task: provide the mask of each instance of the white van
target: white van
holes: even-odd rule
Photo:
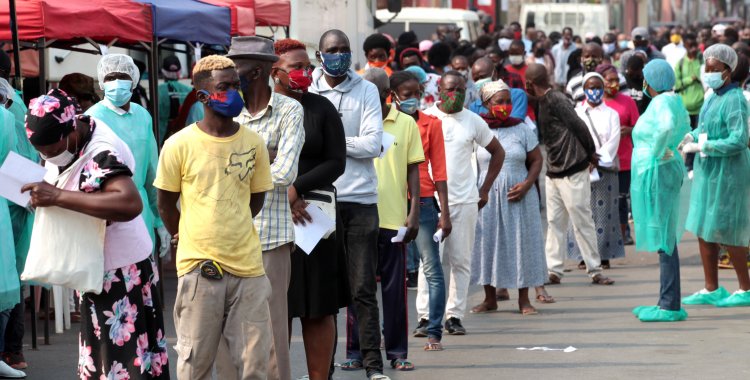
[[[395,18],[391,19],[394,15],[386,10],[377,10],[376,16],[380,21],[385,22],[392,21],[376,29],[382,33],[386,33],[396,38],[402,33],[406,31],[414,31],[417,35],[419,40],[432,40],[438,26],[445,25],[455,25],[461,29],[461,39],[464,40],[474,41],[481,33],[481,27],[478,15],[474,12],[460,9],[404,7],[401,12],[397,14]]]
[[[609,31],[609,11],[606,5],[585,4],[543,3],[541,4],[526,4],[522,5],[519,22],[521,23],[524,31],[527,23],[534,23],[536,30],[541,30],[548,34],[555,31],[562,32],[563,27],[568,27],[572,28],[574,35],[579,35],[583,38],[586,33],[592,32],[596,35],[601,37]]]

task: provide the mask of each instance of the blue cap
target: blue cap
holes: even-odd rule
[[[410,72],[416,76],[420,84],[426,83],[427,79],[427,75],[425,71],[421,67],[417,66],[411,66],[409,67],[404,70]]]
[[[669,63],[663,59],[653,59],[644,67],[643,72],[644,78],[649,87],[653,88],[656,92],[662,92],[672,90],[675,84],[675,76],[674,71]]]

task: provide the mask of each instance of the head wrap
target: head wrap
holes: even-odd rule
[[[415,52],[417,57],[419,58],[420,64],[423,60],[421,53],[418,49],[414,48],[407,48],[400,52],[399,57],[399,65],[402,60],[403,60],[404,56],[405,53],[410,52]]]
[[[76,102],[63,91],[58,89],[52,89],[46,94],[31,100],[26,117],[26,128],[27,136],[31,143],[36,146],[45,146],[53,144],[60,141],[72,132],[75,128],[75,122],[76,110],[79,108]]]
[[[604,80],[603,76],[598,73],[594,71],[588,73],[583,77],[583,81],[580,83],[583,85],[585,85],[589,79],[594,78],[599,78],[604,84]]]
[[[597,66],[595,70],[598,73],[604,77],[606,73],[610,71],[615,71],[613,72],[617,73],[617,68],[611,64],[603,63]]]
[[[423,68],[422,68],[418,66],[411,66],[403,70],[410,72],[416,76],[420,84],[423,84],[428,80],[427,75]]]
[[[491,99],[496,93],[503,91],[510,91],[510,87],[502,80],[498,80],[496,81],[487,83],[482,87],[480,95],[481,95],[481,100],[484,104]]]
[[[738,59],[737,53],[730,46],[723,44],[715,44],[704,50],[703,57],[705,61],[711,58],[715,59],[729,66],[731,71],[734,71],[737,65]]]
[[[99,86],[103,91],[104,78],[111,73],[123,73],[128,75],[132,81],[132,89],[135,89],[140,79],[140,73],[132,58],[129,56],[122,54],[108,54],[103,56],[99,62],[97,68]]]
[[[644,78],[647,84],[657,92],[662,92],[671,90],[674,86],[675,82],[675,76],[674,71],[671,66],[666,60],[660,59],[653,59],[644,67],[643,72]]]
[[[172,55],[166,57],[163,61],[161,72],[166,79],[174,80],[179,79],[179,75],[181,70],[181,64],[179,60],[176,56]]]

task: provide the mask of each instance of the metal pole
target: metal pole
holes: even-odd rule
[[[45,38],[41,37],[38,41],[38,45],[39,69],[39,87],[40,95],[46,94],[47,90],[46,75],[46,43]]]
[[[37,309],[36,286],[29,285],[30,292],[31,296],[31,329],[32,349],[37,351],[38,347],[37,324]],[[22,303],[24,300],[22,296]]]
[[[162,148],[158,143],[160,140],[158,124],[159,117],[158,113],[159,109],[158,104],[158,58],[159,44],[157,36],[155,34],[152,38],[152,42],[149,57],[149,93],[151,98],[150,107],[150,111],[152,118],[154,135],[156,139],[159,150]]]
[[[10,24],[12,36],[14,57],[15,73],[15,86],[17,89],[22,91],[21,71],[20,56],[20,43],[18,33],[18,29],[16,7],[16,0],[9,0]]]

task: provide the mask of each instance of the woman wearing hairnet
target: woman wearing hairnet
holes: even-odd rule
[[[684,299],[682,303],[691,305],[709,304],[721,307],[750,306],[750,278],[747,267],[748,244],[750,240],[750,217],[748,213],[750,204],[750,152],[748,148],[748,104],[739,85],[730,79],[738,61],[737,54],[729,46],[719,44],[709,47],[704,53],[706,68],[702,80],[715,92],[705,101],[701,110],[698,128],[684,136],[683,153],[698,153],[694,165],[694,179],[686,228],[698,236],[705,277],[705,288]],[[724,288],[719,286],[717,262],[720,244],[727,248],[739,281],[739,290],[730,295]]]
[[[686,320],[687,314],[680,304],[680,277],[677,244],[683,231],[679,218],[681,198],[686,199],[682,190],[686,175],[684,164],[677,149],[682,137],[690,130],[689,117],[680,95],[675,94],[672,90],[675,82],[675,75],[670,65],[664,59],[654,59],[643,68],[644,82],[643,95],[652,98],[645,112],[641,115],[632,132],[634,147],[631,166],[631,198],[636,237],[636,247],[637,251],[658,252],[660,259],[660,296],[657,306],[639,306],[632,311],[642,322],[668,322]]]
[[[139,71],[131,57],[121,54],[109,54],[102,57],[98,64],[98,78],[100,87],[104,92],[105,98],[90,108],[86,113],[107,124],[130,148],[136,161],[136,170],[132,179],[136,185],[144,205],[142,215],[152,240],[156,244],[154,229],[156,229],[160,240],[159,255],[163,257],[168,254],[170,237],[160,218],[157,208],[156,190],[153,186],[158,161],[156,141],[154,137],[152,119],[148,111],[138,104],[129,102],[140,75]]]

